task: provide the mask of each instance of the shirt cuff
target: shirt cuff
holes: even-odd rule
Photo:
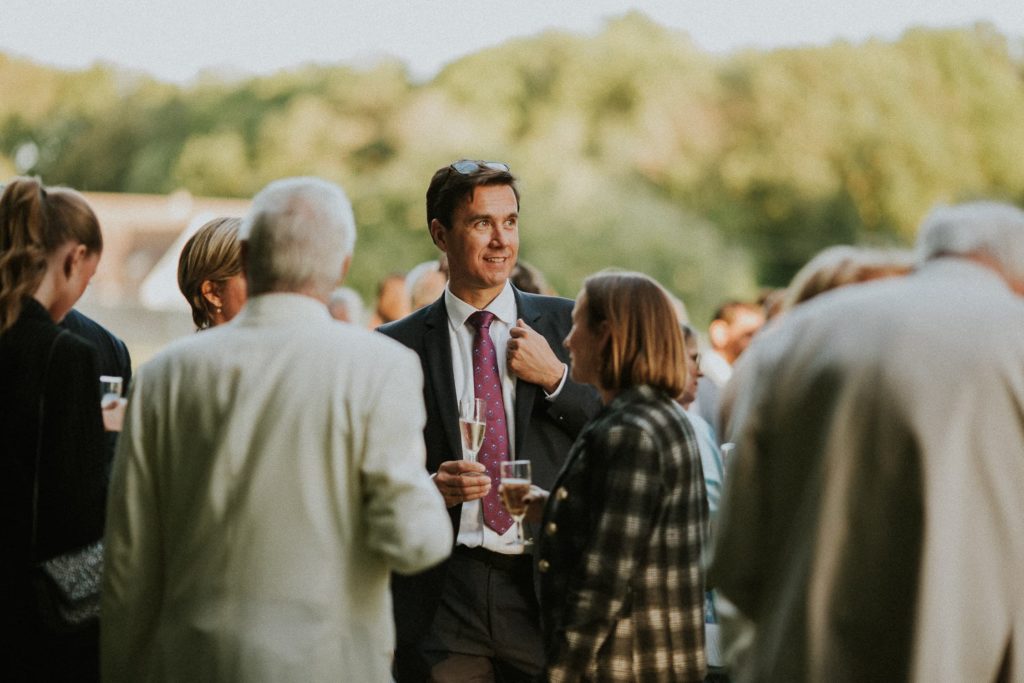
[[[555,401],[563,388],[568,376],[568,369],[567,365],[563,363],[562,365],[563,369],[561,380],[555,389],[550,394],[544,391],[546,400],[551,401]]]

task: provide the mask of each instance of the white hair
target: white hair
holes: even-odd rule
[[[344,260],[352,254],[356,233],[354,217],[350,201],[339,186],[314,177],[297,177],[273,181],[257,194],[239,230],[239,239],[247,243],[246,272],[250,295],[272,292],[289,292],[314,291],[325,298],[341,277]]]
[[[328,307],[333,317],[341,320],[340,314],[344,312],[344,319],[356,325],[363,325],[365,314],[362,298],[354,289],[347,287],[339,287],[330,294],[328,301]]]
[[[990,201],[979,201],[952,206],[941,206],[934,209],[926,216],[919,230],[915,250],[918,261],[922,262],[945,255],[959,256],[982,255],[996,262],[1007,276],[1024,281],[1024,211],[1012,205]]]
[[[417,283],[426,273],[437,272],[440,270],[438,259],[433,259],[418,264],[408,271],[405,277],[405,284],[407,295],[412,298]]]

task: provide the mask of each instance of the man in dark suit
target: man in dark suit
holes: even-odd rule
[[[127,347],[123,341],[97,322],[73,308],[58,325],[89,341],[95,348],[97,352],[96,356],[97,370],[102,375],[121,376],[123,381],[125,391],[131,379],[131,359]]]
[[[448,506],[457,540],[452,558],[437,568],[413,577],[392,578],[398,641],[395,672],[399,681],[530,680],[541,672],[544,663],[533,577],[533,558],[512,544],[516,532],[497,498],[497,462],[508,459],[530,459],[534,483],[550,488],[578,431],[599,408],[597,392],[568,378],[568,355],[561,343],[571,327],[572,300],[521,293],[508,282],[518,254],[519,197],[514,178],[505,164],[462,160],[435,172],[427,193],[427,218],[432,239],[449,260],[449,284],[441,299],[379,330],[417,352],[425,372],[427,466]],[[459,402],[475,398],[487,398],[487,432],[476,463],[463,459],[459,427]]]
[[[123,388],[126,394],[132,375],[130,354],[124,342],[100,324],[73,308],[58,325],[66,329],[89,342],[95,350],[96,368],[98,372],[97,381],[100,375],[120,376],[123,381]],[[108,456],[108,463],[112,462],[123,417],[124,407],[104,409],[105,437]]]

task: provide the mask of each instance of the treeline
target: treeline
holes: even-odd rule
[[[933,203],[982,196],[1024,202],[1024,44],[985,25],[953,30],[911,29],[895,42],[836,43],[826,47],[742,52],[720,57],[698,50],[687,37],[632,13],[607,23],[596,37],[550,32],[497,46],[454,62],[427,83],[416,83],[398,62],[366,68],[310,67],[242,81],[207,77],[185,88],[106,66],[68,73],[0,55],[0,174],[37,173],[46,181],[94,191],[169,192],[182,187],[200,195],[249,196],[272,178],[312,173],[340,181],[353,198],[361,231],[352,282],[368,295],[381,274],[406,268],[434,254],[424,226],[423,193],[431,172],[444,162],[464,155],[508,161],[523,181],[522,257],[538,265],[562,293],[573,296],[583,275],[608,266],[641,269],[682,295],[699,321],[724,296],[752,294],[757,286],[783,284],[808,257],[826,244],[839,243],[908,244],[921,217]]]

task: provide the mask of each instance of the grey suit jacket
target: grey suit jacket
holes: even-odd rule
[[[756,633],[744,667],[735,672],[735,681],[829,680],[992,681],[1004,665],[1010,681],[1024,679],[1024,496],[1024,305],[995,273],[966,259],[939,258],[909,276],[846,287],[816,297],[764,330],[740,359],[722,405],[730,440],[738,445],[730,461],[708,581],[754,622]]]

